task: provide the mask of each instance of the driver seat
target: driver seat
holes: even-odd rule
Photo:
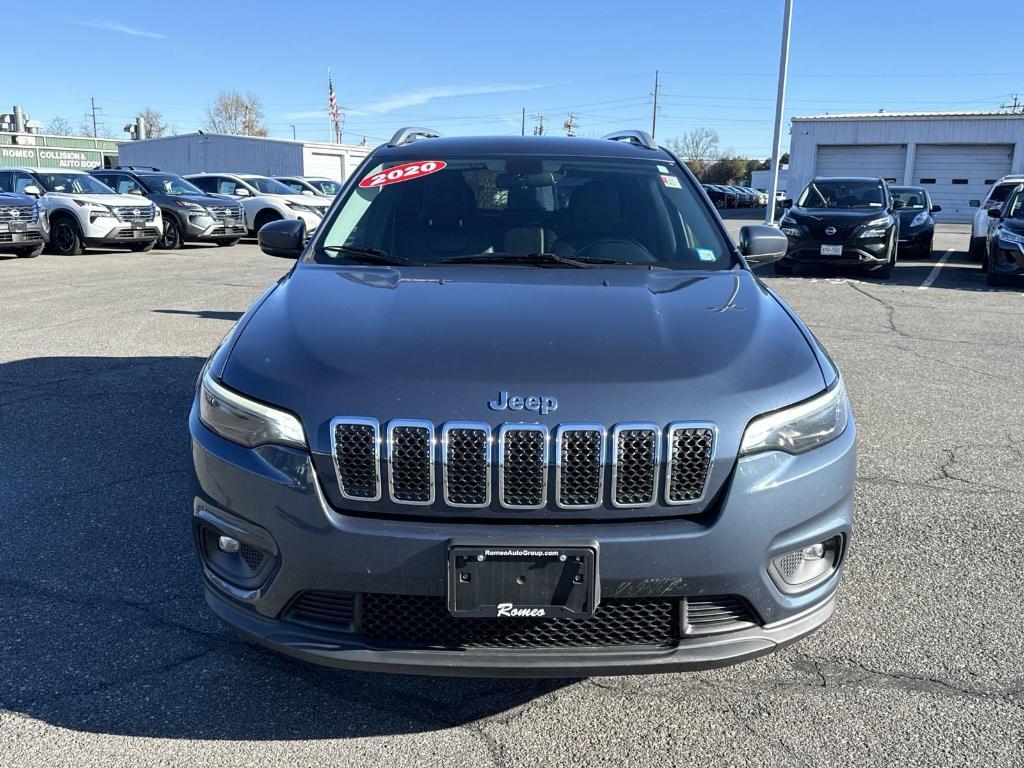
[[[603,238],[623,235],[620,228],[621,210],[619,194],[615,186],[608,181],[594,180],[579,187],[571,196],[567,209],[569,219],[554,246],[553,251],[561,255],[570,255],[575,254]]]

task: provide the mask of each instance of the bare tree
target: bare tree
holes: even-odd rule
[[[168,133],[168,127],[166,123],[163,119],[160,111],[147,106],[138,116],[144,120],[146,129],[146,136],[149,138],[160,138]]]
[[[669,141],[668,145],[671,150],[687,163],[690,168],[696,175],[701,176],[711,162],[718,158],[719,136],[714,130],[703,128],[697,128],[686,132],[680,137]]]
[[[235,90],[219,92],[215,103],[206,109],[206,129],[212,132],[238,135],[257,136],[267,136],[267,129],[264,122],[264,115],[259,98],[255,94],[249,93],[243,96]]]
[[[94,136],[100,138],[106,138],[110,139],[117,138],[114,133],[107,124],[100,122],[96,123],[95,134],[94,133],[93,125],[90,118],[83,119],[78,128],[78,136]]]
[[[54,116],[46,125],[45,130],[46,134],[67,136],[71,135],[73,130],[70,122],[61,116]]]

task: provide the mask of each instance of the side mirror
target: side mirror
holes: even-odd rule
[[[297,258],[303,251],[306,238],[306,225],[302,219],[287,220],[283,219],[264,224],[257,233],[259,246],[264,253],[272,256],[286,258]]]
[[[39,187],[35,185],[27,185],[23,190],[23,194],[30,196],[37,197],[41,197],[43,193]]]
[[[988,216],[992,218],[998,219],[1002,217],[1002,210],[999,206],[988,209]]]
[[[234,195],[239,197],[243,197],[252,196],[249,190],[241,187],[237,187],[234,191]]]
[[[786,209],[792,208],[793,204],[793,200],[790,198],[786,198],[781,201],[781,206]]]
[[[128,194],[139,196],[144,196],[144,192],[138,187],[132,187],[128,192]]]
[[[941,205],[933,205],[930,210],[931,213],[936,213],[941,211],[942,209]]]
[[[893,210],[898,211],[904,209],[906,205],[905,201],[897,199],[893,201]]]
[[[740,250],[749,265],[758,265],[771,263],[777,261],[786,255],[789,242],[787,237],[778,228],[765,225],[748,225],[741,228],[740,233]]]
[[[979,208],[981,204],[979,199],[972,199],[968,201],[969,208],[970,207],[975,208]]]
[[[303,188],[300,193],[302,195],[310,196],[314,196],[313,192],[307,189]]]

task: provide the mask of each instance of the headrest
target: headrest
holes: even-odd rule
[[[472,189],[465,181],[459,172],[442,172],[431,179],[424,193],[424,210],[428,219],[461,219],[471,214],[475,207],[475,196]]]
[[[573,194],[569,203],[569,209],[574,223],[578,229],[590,231],[605,231],[614,229],[618,226],[620,214],[619,195],[615,187],[608,181],[591,181],[578,188]]]

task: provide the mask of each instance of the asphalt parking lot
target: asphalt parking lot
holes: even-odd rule
[[[0,546],[0,766],[394,766],[678,765],[682,766],[955,765],[1016,766],[1024,765],[1024,586],[1019,565],[1024,523],[1024,286],[989,290],[979,269],[966,260],[967,227],[949,226],[936,236],[936,259],[901,263],[887,282],[814,270],[783,279],[761,271],[826,345],[844,372],[860,428],[856,537],[835,615],[817,634],[773,656],[715,672],[569,681],[438,679],[322,671],[249,646],[217,624],[202,598],[189,527],[187,414],[200,364],[253,299],[290,264],[261,254],[251,241],[229,249],[197,246],[170,253],[91,252],[79,257],[0,260],[0,496],[4,504]]]

